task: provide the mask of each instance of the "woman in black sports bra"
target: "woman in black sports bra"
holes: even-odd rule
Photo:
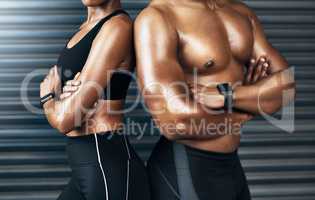
[[[57,65],[51,69],[49,73],[41,84],[41,100],[47,119],[52,126],[67,136],[67,150],[69,162],[72,172],[72,177],[69,183],[57,200],[149,200],[149,188],[144,165],[131,146],[126,136],[119,131],[122,127],[123,116],[119,111],[123,109],[124,101],[131,77],[127,72],[132,72],[133,59],[132,21],[126,12],[121,9],[120,0],[83,0],[83,4],[87,7],[88,13],[87,21],[82,25],[80,29],[70,40],[61,53]],[[81,87],[69,95],[69,87],[74,87],[78,82]],[[62,86],[67,93],[62,94],[59,91]]]

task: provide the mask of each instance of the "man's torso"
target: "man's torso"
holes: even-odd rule
[[[175,5],[170,1],[156,0],[151,3],[151,6],[155,7],[163,12],[172,26],[176,29],[179,38],[178,47],[178,59],[184,71],[187,82],[192,83],[197,73],[197,80],[199,84],[207,85],[215,83],[228,83],[235,84],[243,82],[244,74],[244,67],[250,59],[252,55],[254,40],[251,22],[243,11],[245,6],[240,3],[230,2],[226,1],[222,6],[218,7],[207,6],[204,2],[194,3],[181,2]],[[214,140],[204,141],[187,141],[188,145],[207,150],[230,152],[236,150],[240,141],[240,135],[227,135]]]

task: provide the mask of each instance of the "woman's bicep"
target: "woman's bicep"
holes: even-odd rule
[[[81,72],[79,79],[81,83],[80,89],[68,98],[60,102],[65,109],[63,113],[68,113],[64,115],[71,121],[78,110],[83,117],[86,113],[86,110],[92,108],[97,100],[103,96],[103,92],[111,78],[111,73],[119,67],[129,53],[132,42],[131,39],[131,28],[125,24],[121,24],[122,22],[118,20],[116,24],[114,20],[108,24],[104,25],[98,35],[95,39],[91,48],[88,58],[84,67]]]
[[[80,78],[83,84],[90,81],[98,83],[100,86],[105,88],[110,77],[111,72],[119,68],[121,63],[125,60],[130,53],[132,49],[132,29],[131,25],[122,22],[113,23],[103,27],[94,41],[91,48],[89,56],[83,69],[82,70]]]

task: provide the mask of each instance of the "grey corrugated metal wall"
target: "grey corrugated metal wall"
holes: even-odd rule
[[[55,63],[59,51],[63,46],[66,39],[83,19],[84,11],[79,0],[0,0],[0,200],[53,200],[66,183],[69,173],[64,152],[64,138],[48,126],[43,116],[35,115],[26,110],[21,101],[19,88],[25,75],[35,69],[46,69]],[[287,134],[273,127],[263,120],[257,119],[245,127],[245,131],[240,152],[249,180],[252,192],[255,200],[315,200],[315,109],[315,80],[315,0],[252,0],[245,2],[256,10],[266,28],[266,32],[272,42],[288,59],[291,65],[295,65],[298,89],[296,114],[297,120],[297,129],[294,134]],[[142,141],[132,140],[143,158],[147,158],[157,136],[146,136]],[[124,7],[134,16],[146,5],[147,1],[141,0],[124,0]],[[39,81],[37,78],[28,89],[29,96],[33,104],[37,106],[38,86]],[[139,109],[131,114],[133,119],[140,122],[149,120]],[[128,103],[132,103],[136,89],[135,83],[131,89]]]

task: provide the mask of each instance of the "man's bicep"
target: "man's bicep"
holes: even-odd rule
[[[166,108],[165,112],[162,114],[162,118],[169,117],[173,117],[177,116],[176,114],[187,110],[191,110],[191,106],[184,101],[187,99],[188,89],[185,79],[183,70],[177,58],[178,46],[178,41],[177,34],[161,16],[154,16],[150,15],[148,20],[147,16],[139,16],[143,19],[137,19],[135,32],[136,38],[137,68],[139,81],[145,101],[151,112],[151,114],[155,113],[154,110],[159,110],[162,108]],[[147,23],[140,23],[144,21]]]
[[[284,57],[282,56],[278,50],[274,48],[270,42],[269,42],[265,33],[262,25],[255,13],[251,12],[250,18],[252,23],[253,28],[254,40],[253,52],[253,56],[258,59],[262,56],[266,57],[270,63],[270,69],[269,73],[275,73],[279,71],[281,71],[288,68],[288,64]]]
[[[183,72],[179,64],[177,57],[178,40],[176,31],[172,28],[165,18],[158,12],[151,9],[150,14],[147,10],[138,17],[135,24],[135,42],[136,46],[137,66],[138,74],[143,84],[150,84],[154,82],[170,82],[180,80],[183,76]]]

